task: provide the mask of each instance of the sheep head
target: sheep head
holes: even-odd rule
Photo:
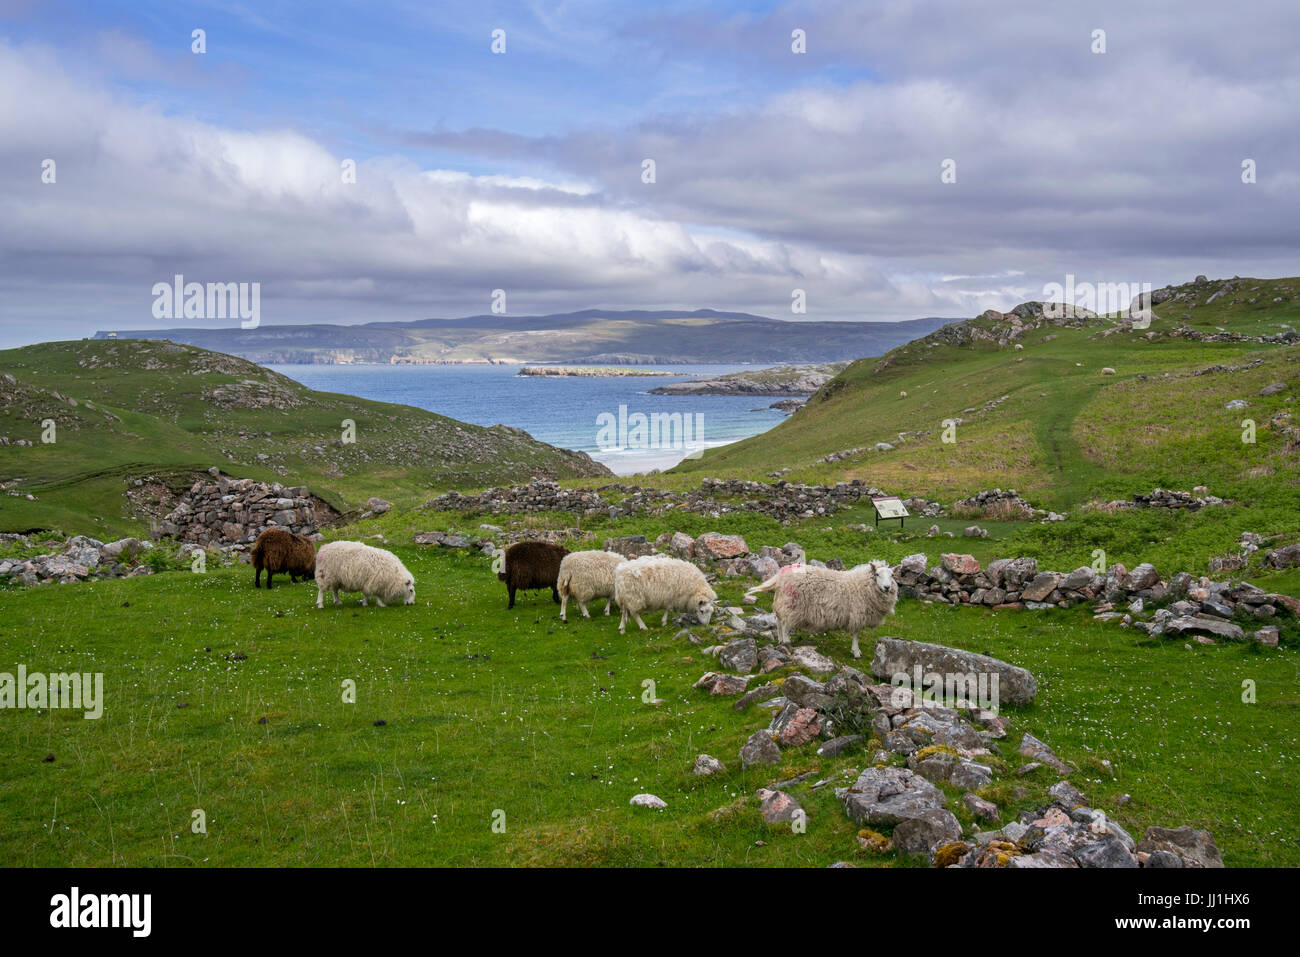
[[[693,612],[702,625],[708,625],[715,610],[716,594],[712,589],[705,589],[694,597]]]
[[[868,565],[873,569],[876,585],[882,593],[889,595],[895,590],[896,586],[893,576],[892,569],[885,560],[873,560]]]

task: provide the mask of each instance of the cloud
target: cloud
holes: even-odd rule
[[[52,51],[0,47],[0,167],[0,248],[9,266],[1,279],[11,340],[48,334],[48,322],[22,324],[23,315],[65,319],[71,335],[97,328],[157,326],[149,314],[152,285],[179,272],[194,281],[260,281],[264,322],[463,314],[484,311],[494,288],[506,289],[511,311],[610,304],[745,305],[768,312],[788,306],[792,285],[809,277],[834,277],[846,299],[871,272],[856,262],[783,242],[719,238],[600,195],[582,182],[424,170],[398,157],[360,162],[355,184],[343,183],[340,157],[294,130],[234,130],[157,111],[81,85],[60,70]],[[56,161],[56,183],[41,183],[41,162]]]
[[[1165,283],[1203,274],[1286,275],[1299,260],[1300,164],[1293,105],[1300,100],[1300,52],[1286,39],[1300,32],[1300,10],[1288,3],[1194,4],[1196,15],[1105,1],[1083,14],[1016,2],[993,17],[977,5],[921,2],[785,4],[764,13],[642,12],[593,33],[565,7],[534,7],[537,19],[557,32],[525,45],[539,52],[600,38],[600,56],[567,50],[567,59],[660,61],[669,75],[726,91],[752,85],[742,97],[686,98],[693,108],[602,123],[600,113],[544,135],[526,135],[504,109],[495,122],[461,129],[366,126],[382,136],[380,148],[358,158],[356,183],[343,183],[340,149],[323,140],[321,116],[236,123],[211,110],[184,111],[113,79],[187,86],[183,63],[116,29],[99,37],[94,64],[70,65],[64,49],[0,40],[0,332],[9,343],[110,328],[149,328],[152,285],[179,273],[195,281],[261,281],[264,323],[406,319],[485,312],[493,289],[505,289],[512,314],[581,308],[710,307],[788,316],[792,289],[806,290],[810,318],[897,319],[1007,308],[1072,272],[1082,281]],[[809,54],[789,52],[789,31],[807,30]],[[1243,185],[1239,167],[1247,157],[1258,163],[1258,183]],[[1088,51],[1095,28],[1107,29],[1107,54]],[[509,65],[492,63],[494,82],[508,90]],[[41,163],[57,162],[57,184],[41,183]],[[640,179],[645,158],[656,160],[656,183]],[[941,182],[941,163],[955,161],[956,183]]]

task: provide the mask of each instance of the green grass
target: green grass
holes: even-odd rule
[[[572,514],[468,515],[412,509],[440,489],[516,482],[539,470],[588,487],[608,480],[575,477],[572,461],[520,438],[463,427],[504,453],[448,460],[449,420],[401,407],[311,392],[248,364],[196,350],[113,343],[56,344],[0,354],[24,390],[0,410],[0,435],[35,434],[52,388],[80,402],[57,407],[61,440],[53,446],[0,448],[0,478],[39,500],[0,493],[0,529],[57,528],[104,538],[142,528],[123,503],[124,480],[145,471],[183,481],[189,470],[220,464],[236,474],[306,485],[345,509],[374,493],[398,503],[392,513],[330,533],[355,538],[382,534],[417,576],[416,607],[315,609],[312,585],[253,590],[247,565],[69,586],[6,587],[0,594],[0,670],[104,672],[108,705],[101,721],[66,712],[0,711],[0,863],[18,865],[825,865],[837,860],[898,867],[905,862],[860,849],[831,788],[791,787],[810,815],[805,835],[762,824],[754,789],[810,771],[846,782],[867,754],[818,759],[812,746],[786,752],[781,767],[740,771],[737,749],[769,717],[692,688],[716,662],[666,628],[619,637],[616,618],[560,623],[546,595],[532,592],[511,612],[482,555],[410,546],[414,530],[478,531],[484,521],[518,530],[583,528],[597,547],[606,536],[716,530],[744,534],[751,548],[799,541],[811,557],[846,561],[968,551],[981,561],[1026,554],[1061,572],[1092,563],[1096,548],[1111,562],[1201,573],[1248,530],[1284,543],[1300,537],[1300,453],[1269,420],[1292,409],[1300,349],[1244,342],[1196,343],[1169,336],[1189,312],[1193,329],[1267,335],[1300,322],[1295,280],[1245,280],[1237,292],[1209,303],[1222,281],[1196,289],[1196,302],[1160,306],[1153,333],[1100,334],[1109,323],[1027,335],[1024,350],[915,344],[851,366],[777,429],[640,482],[694,488],[704,475],[759,478],[788,465],[795,481],[861,479],[894,492],[951,501],[986,487],[1015,487],[1035,504],[1070,513],[1065,523],[911,518],[906,529],[862,533],[869,506],[785,526],[754,512],[592,518]],[[1016,710],[1000,756],[1008,768],[987,791],[1008,820],[1042,800],[1055,775],[1017,776],[1019,735],[1032,731],[1082,770],[1070,780],[1138,837],[1149,824],[1209,828],[1230,865],[1300,866],[1293,807],[1300,782],[1300,622],[1284,617],[1277,650],[1246,643],[1200,647],[1092,621],[1089,609],[1001,612],[903,601],[882,632],[991,654],[1035,672],[1041,688],[1034,706]],[[1203,483],[1233,504],[1196,512],[1084,510],[1084,502]],[[292,388],[292,408],[213,408],[209,392],[247,379],[270,391]],[[1264,571],[1257,556],[1238,578],[1298,596],[1300,570]],[[890,440],[903,430],[929,430],[889,451],[821,464],[827,453]],[[700,751],[726,762],[726,774],[701,780],[689,772]],[[358,421],[357,446],[330,446],[345,409]],[[849,637],[831,634],[816,643],[838,661],[849,662]],[[647,790],[669,802],[663,813],[628,807],[628,798]],[[1259,360],[1257,369],[1190,377],[1187,371]],[[938,441],[942,418],[962,416],[955,446]],[[737,602],[750,580],[723,579],[722,599]],[[1259,424],[1257,444],[1240,442],[1242,417]],[[194,809],[207,813],[208,834],[190,833]],[[1281,379],[1293,389],[1260,398],[1260,386]],[[969,831],[973,824],[954,792],[949,803]],[[989,538],[960,537],[969,523],[989,529]],[[343,703],[343,681],[356,682],[357,703]],[[1222,408],[1233,397],[1252,402],[1243,413]],[[505,812],[505,833],[492,830],[495,811]],[[646,680],[663,704],[643,702]]]
[[[232,475],[305,486],[343,512],[376,494],[402,505],[421,501],[435,490],[512,481],[535,474],[562,477],[604,473],[589,460],[536,441],[519,431],[470,425],[415,408],[310,390],[283,376],[240,359],[172,343],[124,340],[49,343],[0,352],[0,368],[17,379],[17,385],[0,382],[0,435],[34,442],[33,446],[0,446],[0,483],[13,484],[9,494],[0,494],[0,531],[55,529],[105,538],[147,531],[147,521],[129,508],[123,494],[135,478],[154,475],[176,489],[192,484],[194,474],[215,465]],[[56,422],[55,442],[41,442],[44,420]],[[343,443],[344,420],[355,422],[355,441]]]
[[[960,518],[909,518],[902,530],[893,522],[882,524],[878,531],[862,532],[858,527],[872,524],[872,506],[859,504],[827,516],[784,524],[752,511],[731,512],[718,519],[676,509],[662,515],[636,515],[613,519],[604,516],[586,517],[567,512],[548,512],[517,516],[425,510],[393,512],[356,526],[366,534],[382,533],[393,541],[408,542],[415,531],[440,530],[485,537],[479,526],[484,523],[536,531],[580,528],[589,535],[580,547],[600,547],[607,537],[642,534],[651,541],[664,532],[681,531],[694,536],[710,530],[742,535],[753,552],[763,545],[780,546],[791,540],[802,545],[810,558],[829,560],[837,557],[850,564],[881,557],[893,563],[912,553],[926,553],[930,565],[938,565],[942,553],[969,553],[985,564],[996,558],[1028,556],[1038,559],[1041,568],[1065,572],[1095,563],[1094,550],[1104,550],[1107,564],[1119,562],[1130,568],[1149,561],[1166,577],[1180,570],[1206,575],[1211,557],[1239,552],[1239,533],[1248,530],[1269,537],[1272,544],[1294,541],[1300,530],[1300,513],[1281,491],[1261,504],[1214,507],[1191,512],[1156,509],[1127,510],[1109,514],[1098,511],[1075,511],[1063,522],[998,521]],[[1218,579],[1247,577],[1265,584],[1278,574],[1262,568],[1263,548],[1245,571],[1217,572],[1209,577]],[[976,524],[990,533],[986,538],[963,537],[963,529]],[[932,525],[939,527],[939,535],[927,534]]]
[[[901,495],[919,494],[949,501],[992,486],[1013,487],[1039,505],[1060,510],[1094,498],[1122,498],[1157,487],[1187,488],[1202,483],[1221,496],[1251,499],[1283,490],[1293,502],[1300,489],[1300,454],[1268,420],[1278,412],[1293,411],[1300,348],[1253,343],[1189,341],[1170,335],[1182,324],[1183,303],[1160,306],[1148,340],[1144,331],[1103,335],[1114,326],[1103,318],[1080,328],[1048,327],[1025,334],[1021,351],[987,342],[961,347],[941,344],[931,335],[885,355],[853,363],[790,418],[766,433],[709,451],[674,468],[663,484],[686,486],[704,475],[752,477],[771,472],[774,462],[792,469],[788,479],[821,482],[858,478]],[[1223,283],[1206,284],[1188,325],[1201,333],[1225,329],[1246,335],[1277,334],[1285,322],[1300,327],[1300,280],[1246,280],[1258,303],[1206,302]],[[891,452],[869,451],[835,464],[820,461],[826,454],[883,442],[897,445]],[[1170,378],[1217,364],[1240,366],[1258,359],[1264,364],[1248,371]],[[1267,399],[1256,395],[1262,386],[1280,380],[1292,383],[1292,389]],[[1241,420],[1250,416],[1258,425],[1257,443],[1243,445]],[[954,443],[941,442],[944,419],[961,418]],[[1239,397],[1252,403],[1243,413],[1226,410],[1223,404]],[[928,432],[899,442],[899,432]],[[985,412],[984,404],[1006,398]]]
[[[315,607],[310,584],[255,592],[248,567],[7,592],[0,641],[0,669],[103,671],[108,704],[100,721],[66,711],[0,713],[4,774],[0,776],[0,864],[21,865],[279,866],[401,864],[512,865],[823,865],[842,859],[865,865],[900,863],[861,851],[831,789],[791,788],[810,814],[805,835],[761,824],[754,789],[816,768],[826,778],[863,765],[862,752],[824,761],[811,746],[786,752],[782,767],[740,772],[736,751],[767,713],[740,713],[691,686],[714,662],[664,628],[620,638],[615,617],[560,623],[547,595],[532,592],[511,611],[483,556],[396,546],[419,582],[414,608]],[[904,602],[882,632],[990,653],[1035,671],[1043,688],[1034,707],[1016,710],[1002,756],[1014,769],[1019,735],[1030,730],[1084,770],[1071,780],[1108,813],[1121,792],[1134,797],[1116,816],[1130,830],[1185,823],[1212,829],[1229,865],[1300,865],[1289,808],[1300,781],[1300,699],[1296,694],[1298,636],[1288,631],[1281,650],[1231,645],[1194,649],[1093,622],[1084,611],[1006,614]],[[689,769],[700,751],[722,759],[729,771],[717,778],[694,778]],[[647,790],[669,802],[662,814],[627,806],[630,797]],[[1055,780],[1000,778],[1031,786],[1027,799],[1004,809],[1005,821]],[[834,634],[818,644],[839,661],[849,661],[847,636]],[[1256,681],[1258,704],[1241,703],[1241,681]],[[207,813],[208,834],[190,833],[195,808]],[[724,599],[738,600],[744,585],[736,580],[720,587]],[[356,704],[342,703],[343,680],[356,681]],[[664,705],[642,703],[647,679]],[[497,810],[505,811],[505,834],[491,830]],[[1097,770],[1102,759],[1113,762],[1114,778]]]

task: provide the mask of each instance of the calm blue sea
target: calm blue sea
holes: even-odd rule
[[[761,433],[782,421],[785,415],[765,407],[775,400],[761,397],[649,395],[648,389],[672,382],[745,369],[739,365],[645,366],[673,372],[675,377],[539,378],[518,376],[519,366],[439,365],[278,365],[269,367],[315,390],[354,395],[374,400],[411,405],[479,425],[503,424],[517,427],[550,444],[587,452],[622,476],[673,466],[695,447],[713,447]],[[644,448],[635,431],[635,414],[680,413],[693,429],[687,448],[661,439],[657,448]],[[617,421],[622,404],[630,427],[621,435],[607,430],[602,437],[598,420],[602,413]]]

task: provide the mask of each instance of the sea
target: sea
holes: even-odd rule
[[[295,364],[267,366],[311,389],[418,407],[463,421],[486,426],[501,424],[521,428],[545,443],[588,453],[620,476],[667,469],[699,450],[723,445],[764,432],[785,419],[785,414],[767,407],[776,399],[757,396],[650,395],[649,390],[665,384],[756,367],[737,365],[640,366],[645,369],[672,373],[671,377],[521,377],[515,365],[319,365]]]

